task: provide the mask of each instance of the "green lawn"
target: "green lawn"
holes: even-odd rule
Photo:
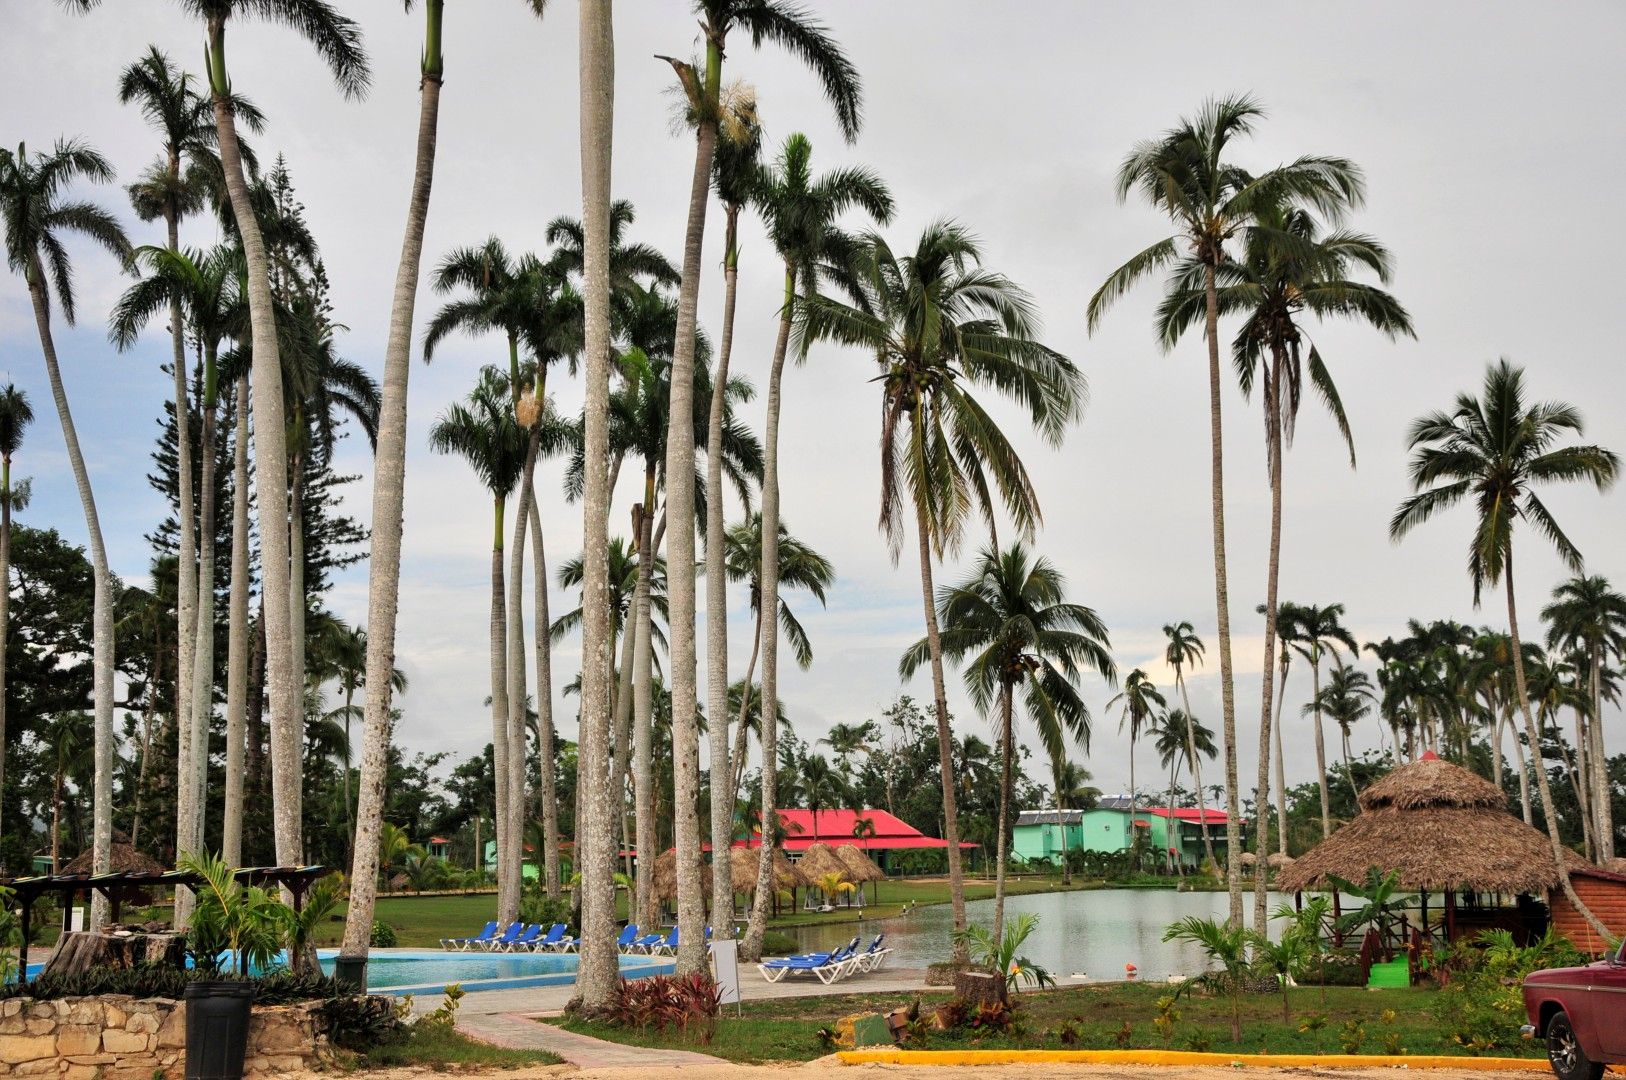
[[[1181,997],[1175,1007],[1179,1015],[1166,1039],[1155,1023],[1158,999],[1172,992],[1169,986],[1119,984],[1020,994],[1020,1031],[982,1036],[967,1032],[931,1032],[909,1045],[915,1049],[1012,1048],[1091,1049],[1134,1048],[1211,1050],[1215,1052],[1460,1054],[1464,1051],[1441,1034],[1430,1010],[1436,990],[1328,987],[1323,1006],[1320,988],[1298,988],[1291,993],[1292,1021],[1283,1023],[1280,996],[1255,994],[1243,998],[1243,1039],[1240,1045],[1230,1043],[1228,1000],[1195,996]],[[741,1019],[727,1009],[706,1052],[738,1062],[809,1061],[830,1051],[817,1033],[845,1015],[886,1011],[909,1004],[914,994],[853,995],[837,997],[785,999],[746,1005]],[[567,1029],[633,1045],[668,1046],[684,1042],[684,1036],[566,1020]],[[925,1016],[948,994],[922,995]],[[1319,1031],[1302,1029],[1316,1016],[1326,1017]],[[1525,1055],[1541,1057],[1539,1044],[1528,1044]]]
[[[550,1051],[506,1049],[475,1040],[442,1025],[418,1024],[411,1026],[406,1041],[374,1048],[359,1057],[358,1065],[370,1068],[405,1066],[427,1067],[436,1071],[444,1071],[451,1067],[478,1069],[508,1069],[528,1066],[561,1064],[564,1060]]]

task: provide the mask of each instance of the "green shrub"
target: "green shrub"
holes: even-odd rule
[[[283,970],[260,977],[241,979],[200,970],[143,965],[132,968],[101,967],[69,975],[44,975],[26,984],[10,983],[0,986],[0,998],[25,997],[41,1000],[114,994],[180,1000],[189,982],[197,980],[243,981],[255,986],[255,1000],[261,1004],[280,1005],[332,997],[336,991],[332,978],[319,975],[299,975]]]
[[[332,998],[323,1005],[322,1014],[334,1045],[359,1053],[365,1053],[378,1047],[400,1043],[406,1039],[409,1030],[405,1020],[411,1008],[409,1000],[379,997],[348,996]]]
[[[572,910],[569,896],[549,897],[541,881],[527,881],[523,887],[519,912],[520,920],[527,923],[538,924],[548,927],[558,923],[562,923],[570,927],[572,923]]]
[[[1585,963],[1585,957],[1566,939],[1549,932],[1530,946],[1518,946],[1509,931],[1484,931],[1468,942],[1459,944],[1446,961],[1453,975],[1440,993],[1434,1012],[1446,1037],[1470,1052],[1481,1053],[1518,1046],[1523,1042],[1519,1029],[1526,1019],[1521,987],[1524,977],[1535,970]]]
[[[395,929],[389,924],[381,921],[375,920],[372,925],[369,936],[369,946],[376,948],[387,948],[394,947],[397,943],[397,935]]]

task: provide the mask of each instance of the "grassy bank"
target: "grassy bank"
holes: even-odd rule
[[[1169,986],[1117,984],[1020,994],[1017,1029],[1009,1032],[929,1031],[908,1045],[913,1049],[1188,1049],[1256,1053],[1344,1053],[1463,1054],[1464,1049],[1444,1035],[1431,1010],[1438,992],[1425,989],[1327,988],[1324,1003],[1320,988],[1301,988],[1291,992],[1292,1019],[1284,1023],[1279,995],[1246,995],[1243,1000],[1243,1040],[1238,1044],[1230,1041],[1228,1000],[1193,995],[1179,999],[1166,1029],[1158,1024],[1158,1000],[1172,992]],[[706,1052],[737,1062],[806,1061],[830,1052],[819,1032],[844,1016],[908,1006],[916,994],[853,995],[834,997],[787,999],[745,1005],[742,1017],[722,1016]],[[644,1046],[701,1045],[694,1037],[567,1020],[565,1028],[613,1041]],[[921,995],[925,1017],[949,995]],[[1541,1057],[1541,1046],[1531,1043],[1522,1048],[1522,1056]]]
[[[431,1069],[435,1071],[510,1069],[529,1066],[562,1064],[563,1059],[550,1051],[507,1049],[478,1041],[440,1024],[415,1024],[404,1041],[375,1047],[357,1057],[355,1065],[371,1069],[410,1066]]]

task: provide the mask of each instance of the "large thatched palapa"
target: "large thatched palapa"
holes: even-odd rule
[[[872,860],[854,844],[843,844],[835,847],[834,852],[847,869],[847,879],[855,884],[882,881],[887,879],[886,873]]]
[[[1508,895],[1541,895],[1560,888],[1561,880],[1548,836],[1509,813],[1503,793],[1487,780],[1429,753],[1419,760],[1397,768],[1360,794],[1361,813],[1316,847],[1283,868],[1277,879],[1277,888],[1293,892],[1330,886],[1333,875],[1352,881],[1362,881],[1371,867],[1398,874],[1401,889],[1428,892],[1472,891]],[[1566,852],[1570,870],[1590,865],[1578,856]]]
[[[830,846],[822,843],[814,843],[807,848],[798,861],[797,868],[815,885],[819,879],[830,873],[839,874],[844,880],[851,881],[850,871],[848,867]]]

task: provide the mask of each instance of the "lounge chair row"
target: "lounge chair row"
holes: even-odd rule
[[[499,931],[499,922],[492,921],[487,923],[480,933],[472,937],[441,939],[441,947],[450,951],[515,952],[543,952],[566,953],[574,951],[579,943],[578,939],[567,934],[566,924],[554,924],[546,929],[540,924],[527,924],[516,922]]]
[[[847,945],[828,953],[814,953],[765,961],[757,966],[766,981],[774,983],[794,974],[811,974],[827,985],[854,975],[871,973],[884,965],[892,950],[883,945],[885,934],[877,934],[867,949],[859,949],[860,938],[854,937]]]
[[[628,923],[616,941],[618,952],[629,955],[663,955],[676,956],[678,947],[679,937],[678,927],[674,926],[666,934],[656,933],[641,936],[638,925]],[[705,936],[709,947],[712,936],[712,929],[708,925],[705,929]]]

